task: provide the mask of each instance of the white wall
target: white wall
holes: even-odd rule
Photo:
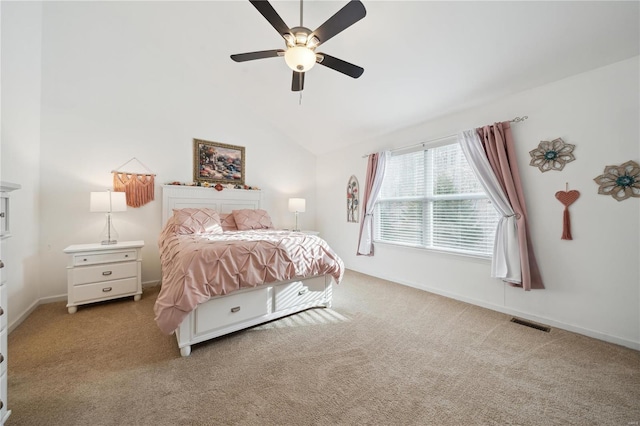
[[[489,105],[421,124],[317,159],[318,226],[324,236],[343,258],[347,267],[368,274],[402,283],[636,348],[640,348],[640,305],[639,236],[640,198],[619,202],[609,196],[597,195],[598,187],[592,179],[602,173],[605,166],[633,160],[640,163],[639,58],[631,59],[502,99]],[[530,220],[533,243],[546,289],[526,292],[489,278],[489,262],[452,255],[376,243],[374,257],[355,256],[359,224],[346,223],[345,214],[345,188],[350,175],[356,174],[363,190],[367,162],[361,156],[377,150],[404,146],[522,115],[530,117],[526,122],[512,125]],[[575,145],[576,161],[568,164],[562,172],[551,171],[544,174],[529,165],[529,152],[543,140],[558,138]],[[581,191],[580,199],[570,207],[573,241],[561,240],[563,207],[554,197],[554,193],[566,187]]]
[[[227,85],[215,65],[221,54],[217,51],[227,40],[212,36],[224,23],[224,14],[215,13],[214,3],[196,2],[179,3],[173,2],[56,2],[43,5],[41,192],[41,266],[46,273],[41,282],[43,296],[66,294],[66,258],[62,251],[67,245],[96,242],[104,225],[104,215],[89,212],[89,192],[111,187],[112,170],[135,156],[156,173],[156,200],[140,208],[114,215],[114,223],[121,240],[144,240],[142,276],[144,282],[161,280],[157,243],[161,219],[161,184],[173,181],[191,181],[193,157],[192,139],[197,138],[246,147],[246,184],[263,188],[263,206],[270,212],[276,226],[292,226],[294,218],[287,210],[287,197],[302,196],[309,200],[305,221],[312,227],[315,219],[315,157],[262,121],[257,110],[268,107],[268,100],[251,105],[240,105],[234,99],[234,88]]]
[[[2,50],[1,71],[1,127],[0,174],[1,180],[20,184],[22,189],[11,192],[11,229],[13,237],[3,241],[2,259],[7,266],[5,270],[8,279],[9,323],[10,329],[19,316],[29,310],[38,299],[39,267],[38,249],[39,245],[39,224],[40,132],[41,58],[41,30],[42,8],[40,3],[22,3],[0,2]]]

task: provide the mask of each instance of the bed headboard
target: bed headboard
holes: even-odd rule
[[[261,199],[262,195],[260,190],[226,189],[218,191],[210,187],[205,187],[174,185],[162,185],[162,221],[163,227],[166,222],[173,214],[173,209],[188,208],[210,208],[215,210],[219,213],[231,213],[232,210],[245,209],[259,209],[261,204]]]

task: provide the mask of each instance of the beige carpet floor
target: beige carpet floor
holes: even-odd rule
[[[194,346],[191,357],[181,359],[174,337],[162,335],[154,324],[152,308],[159,288],[146,288],[141,302],[133,303],[132,298],[82,307],[73,315],[67,314],[64,302],[41,305],[9,336],[8,387],[11,416],[7,425],[514,425],[637,425],[640,420],[640,352],[557,329],[547,333],[510,322],[509,316],[347,270],[343,283],[334,290],[334,308],[312,310]]]

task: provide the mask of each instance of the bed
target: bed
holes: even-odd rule
[[[162,216],[163,230],[158,240],[162,267],[162,286],[154,307],[157,325],[166,334],[175,333],[181,356],[190,356],[192,345],[311,308],[331,306],[333,285],[341,280],[344,269],[343,263],[324,240],[315,235],[274,229],[254,229],[236,230],[235,223],[230,225],[229,218],[242,218],[241,214],[253,215],[260,211],[262,195],[260,190],[225,189],[221,191],[196,186],[162,185]],[[193,233],[190,225],[182,232],[182,217],[198,217],[197,226],[214,224],[201,233]],[[220,229],[213,229],[218,225],[210,218],[219,216]],[[243,257],[231,256],[231,251],[240,251]]]

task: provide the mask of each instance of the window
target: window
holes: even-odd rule
[[[375,210],[375,232],[374,241],[392,243],[434,249],[452,251],[481,256],[492,256],[495,233],[499,215],[490,202],[468,164],[458,143],[450,144],[392,156],[388,161],[385,176]]]

